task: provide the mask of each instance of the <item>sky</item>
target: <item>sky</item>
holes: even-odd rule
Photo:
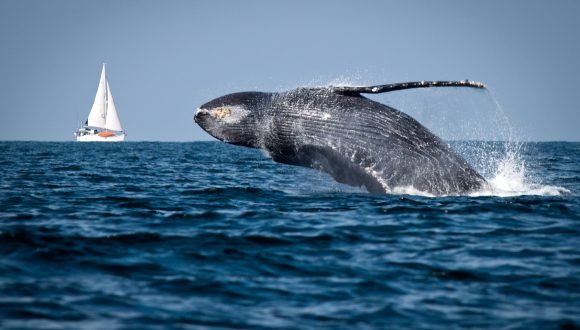
[[[69,0],[0,0],[0,60],[2,64],[0,84],[0,140],[72,141],[75,129],[88,115],[96,93],[102,63],[107,63],[107,74],[120,118],[130,141],[192,141],[213,139],[193,123],[193,112],[199,105],[224,94],[243,91],[281,91],[297,87],[344,83],[369,85],[421,80],[476,80],[486,83],[499,107],[482,106],[472,120],[477,123],[490,118],[505,117],[520,139],[531,141],[580,141],[580,113],[576,81],[580,75],[580,1],[364,1],[283,1]],[[435,113],[423,124],[436,126],[442,123],[428,121],[444,118],[444,125],[464,124],[445,112],[452,100],[463,91],[444,94],[430,93],[405,94],[391,99],[396,107],[415,109],[424,105]],[[494,131],[491,124],[483,130]],[[421,101],[411,106],[415,98]]]

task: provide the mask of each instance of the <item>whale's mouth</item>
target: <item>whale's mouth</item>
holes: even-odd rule
[[[200,127],[207,133],[213,137],[219,140],[227,143],[228,139],[224,131],[224,127],[215,121],[214,114],[209,110],[202,108],[197,108],[194,114],[194,122]]]
[[[195,111],[194,116],[194,121],[198,124],[200,124],[203,120],[205,118],[209,116],[210,116],[210,112],[208,110],[200,108],[199,108]]]
[[[215,124],[212,119],[211,112],[206,109],[200,108],[195,110],[193,121],[206,132],[212,136],[220,140],[224,140],[220,138],[220,134],[216,134],[215,129]]]

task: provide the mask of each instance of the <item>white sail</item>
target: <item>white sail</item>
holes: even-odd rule
[[[104,128],[109,130],[118,131],[123,131],[116,109],[111,92],[109,86],[108,82],[106,83],[107,93],[107,107],[105,120],[105,124]]]
[[[106,78],[105,65],[103,65],[101,76],[95,99],[87,120],[88,126],[97,127],[105,127],[106,117],[106,85]]]

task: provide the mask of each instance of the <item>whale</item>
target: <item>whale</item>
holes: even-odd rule
[[[368,98],[363,94],[375,94],[414,88],[462,87],[486,89],[482,83],[467,80],[463,81],[422,81],[370,86],[331,86],[307,88],[298,88],[282,92],[239,92],[221,96],[198,107],[194,113],[194,121],[206,132],[220,141],[239,146],[263,149],[275,162],[312,168],[327,173],[339,183],[365,188],[369,193],[395,193],[404,189],[413,189],[430,195],[459,195],[479,190],[488,183],[479,173],[447,143],[406,113]]]

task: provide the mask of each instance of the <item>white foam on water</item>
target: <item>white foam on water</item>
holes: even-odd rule
[[[417,189],[412,186],[399,186],[387,190],[387,193],[391,194],[400,195],[402,194],[407,195],[413,195],[425,197],[437,197],[437,195],[422,191]]]
[[[498,160],[496,164],[496,168],[495,172],[491,178],[487,178],[488,184],[480,190],[469,194],[469,196],[488,196],[509,197],[525,195],[550,196],[557,196],[570,193],[570,191],[562,187],[534,183],[532,179],[527,175],[526,170],[525,161],[520,158],[519,151],[509,150],[505,153],[504,158]]]

